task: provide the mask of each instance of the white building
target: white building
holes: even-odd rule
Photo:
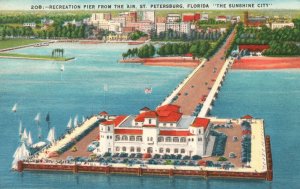
[[[100,145],[98,149],[102,155],[107,152],[114,153],[136,153],[165,154],[179,154],[191,156],[196,155],[204,156],[209,138],[209,133],[211,125],[209,119],[196,117],[187,115],[183,115],[180,112],[180,107],[175,105],[165,105],[160,107],[159,107],[154,111],[147,108],[141,109],[140,114],[136,116],[118,116],[113,119],[110,119],[104,122],[100,123],[99,127],[100,131]],[[101,118],[108,118],[107,112],[99,114]]]
[[[167,21],[168,23],[173,22],[179,22],[181,18],[180,14],[168,14],[167,17]]]
[[[191,23],[189,22],[169,22],[171,23],[166,23],[166,30],[173,29],[171,30],[179,32],[183,33],[190,34],[191,30]]]
[[[71,21],[68,21],[64,22],[63,26],[66,26],[70,24],[71,25],[75,25],[76,27],[80,27],[82,25],[82,21],[76,21],[75,19]]]
[[[226,22],[227,21],[227,17],[225,16],[218,16],[214,19],[218,22]]]
[[[294,23],[293,22],[285,23],[279,23],[273,22],[275,23],[271,23],[271,28],[272,30],[278,28],[289,27],[293,28],[294,27]]]
[[[152,22],[153,24],[155,21],[155,11],[143,11],[139,12],[141,20],[147,20]]]
[[[201,15],[201,19],[200,20],[206,21],[210,18],[209,17],[208,13],[204,13]]]
[[[34,28],[36,27],[36,23],[32,22],[28,23],[23,23],[24,28],[25,27],[29,27]]]
[[[166,23],[156,23],[156,30],[157,34],[161,34],[159,33],[164,32],[166,31]]]

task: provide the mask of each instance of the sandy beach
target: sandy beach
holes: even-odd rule
[[[234,65],[233,63],[232,69],[245,70],[262,70],[281,69],[299,69],[300,67],[300,57],[244,57],[239,60],[235,60]]]

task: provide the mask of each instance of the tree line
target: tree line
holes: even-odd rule
[[[127,52],[126,52],[122,54],[123,59],[130,57],[130,58],[134,57],[145,58],[149,58],[154,56],[156,52],[156,51],[155,47],[151,44],[146,44],[139,48],[128,49]]]

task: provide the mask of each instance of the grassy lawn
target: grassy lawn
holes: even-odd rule
[[[0,49],[10,48],[18,46],[28,45],[31,44],[41,42],[41,40],[33,39],[7,39],[3,40],[0,40]]]
[[[13,57],[17,58],[32,59],[39,59],[48,60],[63,61],[67,61],[75,58],[56,57],[49,56],[37,55],[31,55],[25,54],[9,53],[0,53],[0,56],[8,57],[9,59],[9,57],[13,58]]]

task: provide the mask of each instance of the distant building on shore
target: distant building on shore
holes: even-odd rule
[[[185,13],[183,14],[182,15],[182,21],[185,22],[194,22],[200,20],[201,16],[201,14],[199,13]]]
[[[286,27],[290,27],[293,28],[294,27],[294,23],[293,22],[283,23],[274,22],[270,24],[272,31],[274,29]]]
[[[23,23],[23,27],[28,27],[35,28],[36,27],[36,23],[35,22],[32,22],[28,23]]]
[[[101,154],[110,153],[147,153],[152,155],[157,154],[178,154],[191,156],[196,155],[202,156],[206,155],[206,148],[209,141],[209,134],[211,127],[210,119],[204,118],[200,118],[188,115],[183,115],[180,111],[180,107],[176,105],[166,105],[159,107],[155,110],[151,110],[148,108],[141,109],[139,115],[135,116],[118,116],[114,119],[103,122],[99,124],[100,136],[100,145],[99,149]],[[102,113],[98,117],[107,119],[109,115]]]
[[[249,13],[250,12],[246,11],[244,13],[244,22],[245,26],[250,27],[259,27],[263,26],[267,24],[267,20],[266,17],[259,16],[255,17],[249,17]]]

